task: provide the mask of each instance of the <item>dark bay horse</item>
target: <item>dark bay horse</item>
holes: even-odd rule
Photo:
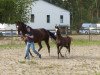
[[[50,51],[49,40],[49,36],[51,36],[51,38],[56,39],[56,38],[53,33],[43,28],[39,29],[33,29],[30,27],[32,33],[34,37],[34,39],[33,37],[34,43],[38,43],[39,47],[38,51],[40,51],[42,47],[41,42],[41,41],[45,41],[45,42],[47,46],[49,55],[50,55]],[[16,26],[18,31],[18,35],[20,35],[21,33],[22,37],[23,38],[24,38],[26,33],[27,33],[27,28],[26,30],[27,26],[27,25],[22,22],[18,21],[17,23],[16,21]],[[26,42],[27,42],[27,40],[23,40]],[[32,56],[31,52],[30,53]]]
[[[58,54],[58,59],[59,57],[59,52],[62,58],[64,56],[61,54],[61,50],[64,46],[65,47],[67,48],[69,53],[70,53],[70,49],[71,41],[71,37],[68,36],[64,37],[61,36],[60,30],[58,26],[55,26],[56,30],[56,42]]]

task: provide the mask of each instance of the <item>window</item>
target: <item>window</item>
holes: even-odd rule
[[[63,23],[63,15],[60,15],[60,23]]]
[[[50,23],[50,15],[47,15],[47,23]]]
[[[34,14],[31,14],[31,22],[34,22]]]

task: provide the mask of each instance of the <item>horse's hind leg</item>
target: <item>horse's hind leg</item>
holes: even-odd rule
[[[70,55],[70,44],[68,44],[68,46],[65,47],[66,47]],[[65,56],[66,56],[66,53],[65,53]],[[66,57],[69,58],[69,56]],[[67,51],[66,52],[67,52]]]
[[[38,52],[42,49],[42,47],[41,42],[38,42],[39,47]]]
[[[29,49],[29,54],[30,52],[31,57],[34,57],[30,51]],[[27,55],[26,54],[24,58],[26,59]]]
[[[59,50],[60,52],[61,57],[65,57],[61,54],[61,50],[63,47],[62,45]]]
[[[70,55],[70,43],[68,43],[68,51]]]
[[[29,52],[32,58],[33,57],[34,57],[31,52],[29,48]]]
[[[50,49],[49,40],[45,40],[46,45],[47,45],[49,55],[50,57]]]
[[[70,44],[67,45],[69,46],[65,46],[68,50],[68,51],[70,55]]]

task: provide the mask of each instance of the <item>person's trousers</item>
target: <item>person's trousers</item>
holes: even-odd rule
[[[27,42],[25,53],[27,57],[25,58],[30,59],[30,55],[29,53],[30,47],[33,51],[33,52],[39,56],[41,55],[35,50],[34,42]]]

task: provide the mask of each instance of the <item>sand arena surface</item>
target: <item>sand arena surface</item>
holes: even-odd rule
[[[97,75],[95,74],[100,73],[100,46],[71,46],[71,52],[70,57],[67,52],[66,54],[67,56],[63,58],[57,59],[57,52],[56,47],[51,48],[51,55],[50,57],[47,50],[48,49],[44,47],[40,52],[42,55],[42,59],[39,59],[34,53],[32,54],[36,57],[32,58],[31,57],[31,61],[24,60],[24,48],[18,49],[5,49],[1,50],[0,48],[0,75]],[[65,55],[66,50],[64,47],[62,50],[62,54]]]

